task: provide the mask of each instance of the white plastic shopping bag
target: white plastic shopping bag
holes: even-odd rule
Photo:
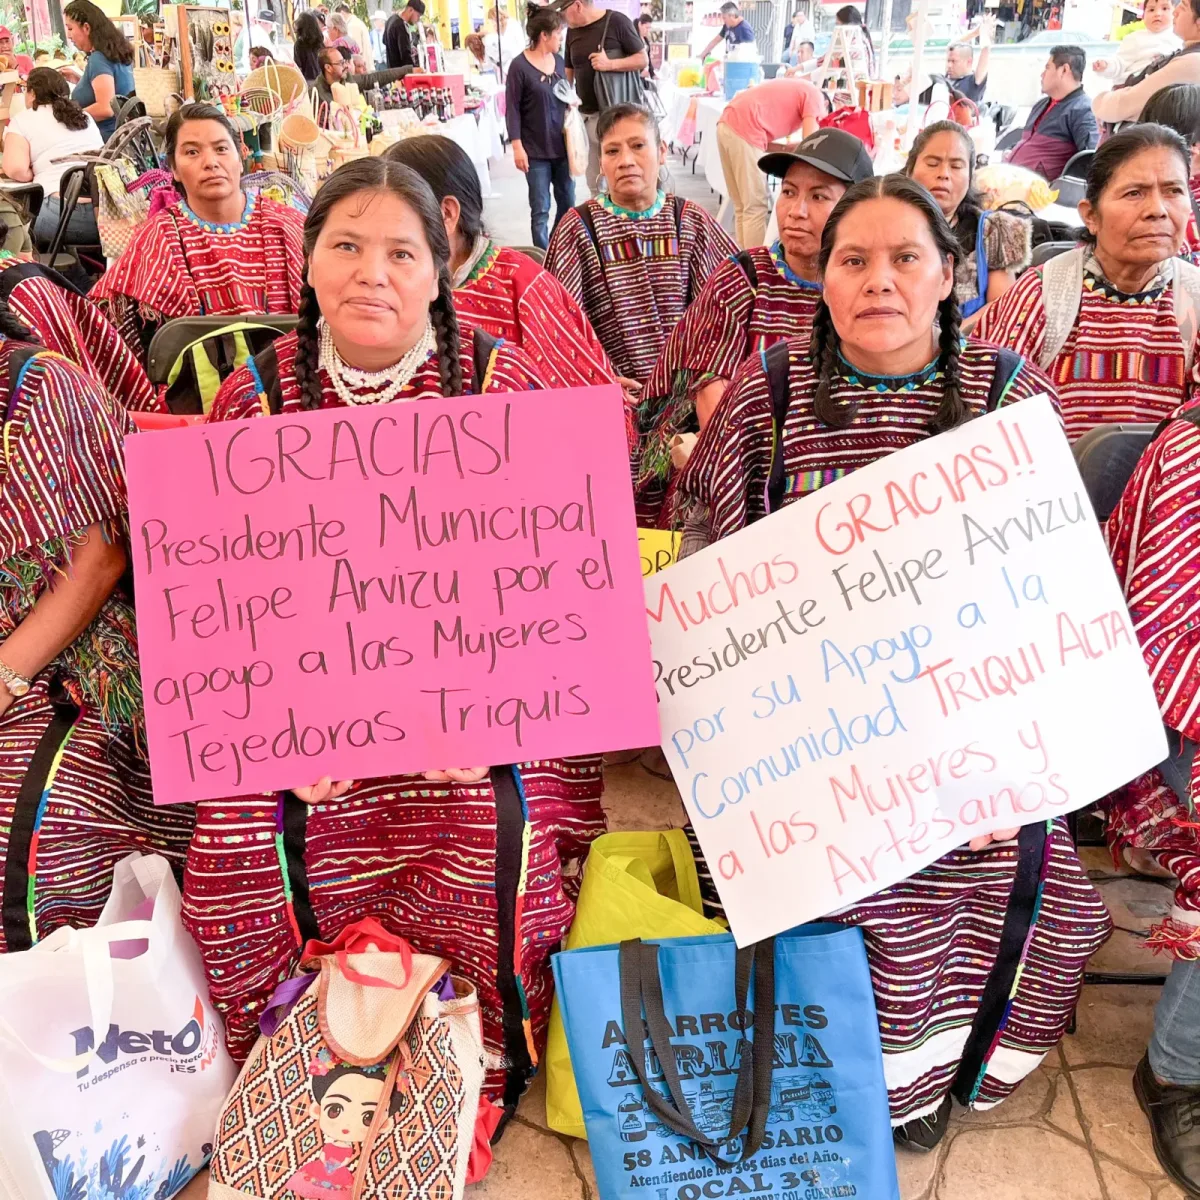
[[[237,1072],[225,1049],[222,1026],[210,1003],[198,951],[180,923],[180,895],[165,858],[133,854],[116,865],[112,893],[96,927],[84,930],[61,929],[29,950],[0,956],[0,1198],[15,1200],[164,1200],[182,1189],[209,1156],[217,1117]]]

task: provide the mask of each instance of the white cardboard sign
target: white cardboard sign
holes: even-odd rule
[[[1048,398],[1039,395],[879,460],[645,581],[664,748],[740,945],[840,909],[914,873],[974,836],[1064,814],[1094,801],[1160,761],[1168,753],[1161,718],[1118,582],[1071,452]]]

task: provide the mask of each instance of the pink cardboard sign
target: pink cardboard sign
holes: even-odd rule
[[[614,387],[312,412],[130,436],[126,443],[140,653],[155,800],[160,805],[310,785],[322,777],[361,779],[444,767],[492,765],[657,744],[659,733],[621,397]]]

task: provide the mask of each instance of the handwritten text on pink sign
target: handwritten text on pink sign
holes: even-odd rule
[[[591,389],[308,413],[135,436],[127,440],[132,542],[144,690],[156,800],[164,804],[307,785],[323,776],[356,779],[449,766],[495,764],[653,744],[658,730],[620,395],[615,389]]]

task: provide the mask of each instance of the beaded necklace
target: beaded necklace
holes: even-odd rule
[[[435,350],[435,341],[432,325],[427,321],[424,331],[414,346],[396,363],[378,372],[367,372],[351,366],[342,359],[335,346],[331,329],[322,317],[319,323],[319,365],[327,374],[339,399],[347,406],[389,403],[397,397]]]
[[[201,218],[191,210],[186,201],[181,201],[178,206],[183,215],[196,226],[209,233],[226,234],[234,233],[246,228],[250,221],[255,207],[256,193],[250,192],[246,197],[242,218],[238,222],[223,224],[207,221]]]
[[[648,220],[658,215],[665,205],[666,195],[664,191],[659,190],[655,200],[649,208],[641,212],[636,212],[624,208],[617,204],[605,193],[601,193],[597,198],[600,205],[611,214],[631,220]]]

